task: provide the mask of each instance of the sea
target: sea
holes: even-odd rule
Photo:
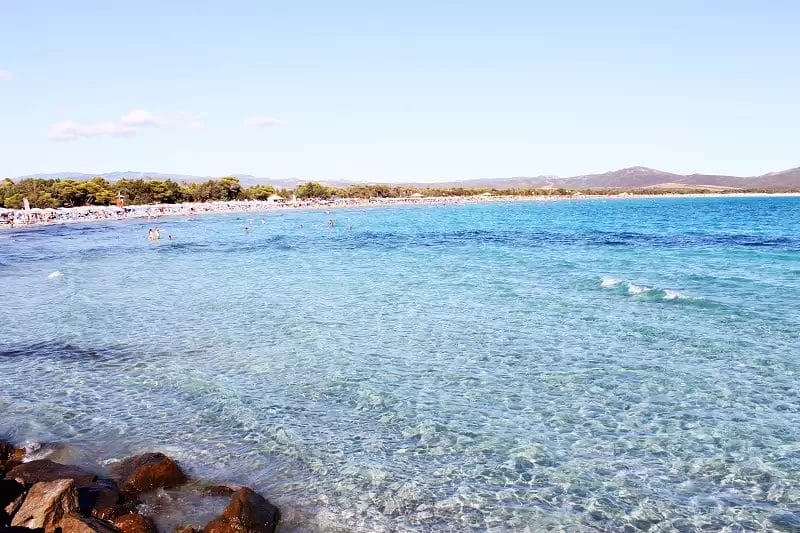
[[[153,220],[101,221],[0,232],[0,438],[64,445],[72,461],[100,469],[130,454],[159,450],[177,459],[196,478],[250,485],[282,509],[281,531],[800,531],[800,197],[672,197],[543,201],[279,211]],[[157,227],[162,239],[148,242],[148,229]]]

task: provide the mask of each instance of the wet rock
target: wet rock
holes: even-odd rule
[[[19,465],[10,470],[5,476],[9,479],[16,479],[28,485],[40,482],[68,479],[74,480],[76,487],[83,487],[91,485],[96,479],[95,475],[79,467],[57,463],[47,459],[41,459],[28,462]]]
[[[119,480],[121,490],[125,493],[134,495],[160,488],[172,488],[187,482],[186,476],[174,460],[161,453],[147,453],[141,455],[128,458],[112,468],[112,472]]]
[[[235,492],[229,504],[225,509],[220,517],[208,523],[203,529],[203,533],[273,533],[280,517],[278,509],[261,496],[248,488],[242,488]]]
[[[25,486],[15,480],[7,479],[2,479],[0,482],[0,526],[10,523],[11,518],[21,505],[25,496]]]
[[[104,520],[112,521],[116,518],[123,515],[135,512],[135,506],[131,504],[118,504],[120,505],[115,505],[103,507],[97,507],[91,510],[90,514],[92,517]]]
[[[63,518],[58,524],[56,531],[63,533],[118,533],[119,531],[110,524],[101,520],[83,517],[75,513],[72,513]]]
[[[77,509],[77,497],[74,479],[62,479],[61,480],[37,482],[32,486],[19,509],[13,516],[11,525],[32,528],[40,528],[51,529],[57,525],[63,518]]]
[[[110,508],[122,503],[121,495],[116,483],[112,480],[103,479],[99,479],[90,485],[78,489],[78,506],[81,513],[85,515],[93,515],[93,510],[100,508]]]
[[[136,513],[134,514],[126,514],[118,517],[113,520],[113,526],[123,533],[156,533],[157,530],[153,521],[151,518]]]
[[[10,470],[21,463],[25,455],[25,450],[20,448],[16,448],[8,442],[0,439],[0,477],[4,473]]]

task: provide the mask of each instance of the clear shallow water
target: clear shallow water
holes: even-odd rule
[[[160,220],[159,227],[176,240],[148,244],[146,221],[113,222],[0,233],[0,281],[4,308],[0,336],[0,434],[73,444],[77,459],[93,465],[134,452],[161,449],[176,456],[197,476],[251,484],[282,507],[285,531],[475,530],[732,530],[800,528],[800,198],[711,198],[707,199],[602,200],[283,213]]]

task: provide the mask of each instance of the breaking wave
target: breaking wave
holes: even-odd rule
[[[601,289],[614,290],[632,297],[638,297],[661,301],[699,301],[703,299],[694,297],[673,289],[654,288],[607,276],[602,276],[600,282]]]

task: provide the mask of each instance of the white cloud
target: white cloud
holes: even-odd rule
[[[108,135],[117,137],[133,135],[135,133],[135,129],[116,123],[109,122],[89,123],[80,123],[72,121],[64,121],[51,125],[48,131],[48,139],[58,141],[66,141],[75,140],[84,137],[88,137]]]
[[[198,119],[190,122],[190,127],[194,129],[203,129],[205,125],[205,121],[202,119]]]
[[[13,75],[11,71],[3,69],[0,69],[0,81],[6,81],[12,79]]]
[[[255,116],[248,118],[245,122],[246,127],[258,128],[269,127],[284,126],[288,124],[287,121],[271,117],[261,116]]]
[[[132,110],[121,117],[121,123],[125,126],[135,127],[146,126],[159,126],[161,123],[151,112],[139,109],[135,110]]]
[[[107,136],[120,137],[134,135],[139,127],[158,126],[162,123],[150,112],[142,110],[133,110],[122,116],[118,122],[99,122],[85,123],[67,120],[51,125],[48,131],[48,139],[56,141],[71,141],[86,137]]]

